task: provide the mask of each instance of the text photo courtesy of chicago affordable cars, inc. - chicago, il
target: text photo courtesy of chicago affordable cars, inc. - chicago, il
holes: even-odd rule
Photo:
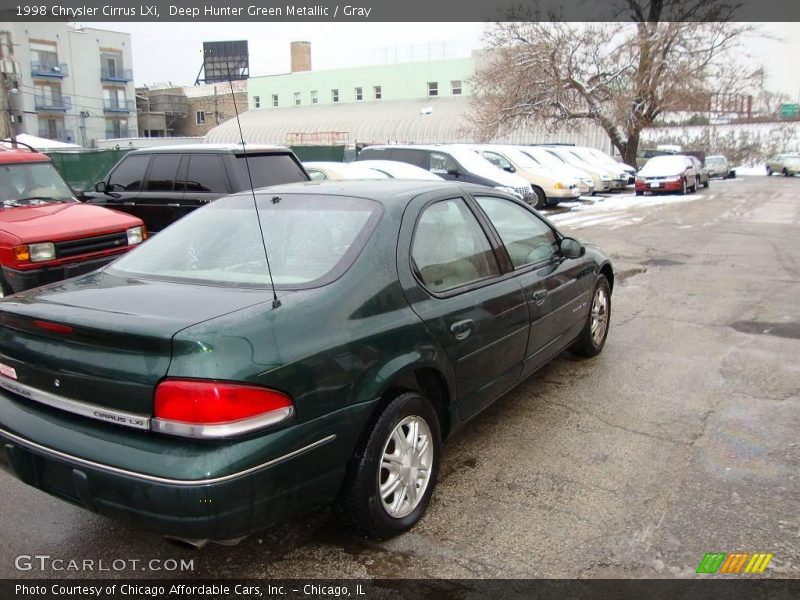
[[[0,6],[0,596],[12,598],[259,597],[549,597],[794,598],[798,590],[800,371],[790,357],[800,354],[800,77],[791,58],[800,52],[800,8],[789,2],[646,0],[595,3],[555,0],[523,6],[502,0],[483,5],[389,3],[254,6],[247,2],[117,5],[92,2]]]

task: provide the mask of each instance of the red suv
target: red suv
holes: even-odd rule
[[[144,240],[147,234],[141,219],[120,212],[82,203],[75,198],[73,192],[57,171],[48,157],[35,151],[0,148],[0,284],[5,295],[83,274],[101,267]]]

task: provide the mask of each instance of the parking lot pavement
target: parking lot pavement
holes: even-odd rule
[[[603,354],[585,362],[565,354],[491,407],[446,445],[438,487],[426,517],[409,533],[384,543],[365,542],[340,531],[326,510],[251,537],[232,549],[211,545],[197,552],[172,547],[155,535],[95,515],[46,496],[0,474],[1,576],[79,576],[81,572],[16,571],[13,560],[22,553],[84,560],[194,558],[194,577],[655,577],[692,576],[706,552],[774,552],[766,576],[800,577],[800,363],[800,179],[754,177],[730,182],[712,181],[710,189],[684,197],[637,197],[622,193],[552,212],[553,220],[568,233],[599,243],[615,262],[616,274],[610,334]],[[174,573],[132,570],[103,572],[102,576],[166,576]]]

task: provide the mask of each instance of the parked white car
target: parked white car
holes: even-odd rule
[[[610,169],[621,169],[627,176],[627,183],[630,184],[634,183],[637,170],[635,167],[617,160],[610,155],[598,149],[589,147],[576,147],[577,150],[584,154],[592,157],[599,162]]]
[[[442,182],[443,178],[436,174],[411,164],[389,160],[364,160],[357,163],[359,165],[373,170],[395,179],[418,180],[438,180]]]
[[[311,161],[309,162],[304,162],[303,165],[312,181],[335,180],[368,179],[386,179],[391,178],[386,174],[363,166],[359,163],[342,163],[330,161]]]
[[[597,159],[585,155],[572,146],[555,145],[553,146],[545,146],[548,151],[555,153],[569,163],[595,172],[601,179],[605,191],[613,189],[623,189],[627,184],[627,174],[623,172],[621,168],[617,167],[612,169],[600,163]]]
[[[534,208],[541,209],[548,205],[555,205],[562,200],[572,200],[580,197],[579,181],[567,169],[543,166],[521,151],[518,147],[507,145],[475,145],[470,147],[494,165],[508,172],[517,174],[529,181],[537,197],[534,204]]]
[[[580,179],[585,183],[588,181],[590,189],[586,191],[581,190],[582,194],[593,194],[610,189],[611,178],[607,174],[605,181],[598,171],[589,168],[585,166],[578,166],[564,159],[556,153],[550,151],[550,148],[539,146],[525,146],[520,149],[536,160],[547,165],[570,169],[579,174]]]

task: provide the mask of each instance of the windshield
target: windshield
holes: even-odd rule
[[[521,169],[537,168],[541,166],[538,162],[520,150],[510,148],[505,151],[509,158],[515,162]]]
[[[471,150],[463,148],[448,148],[447,152],[451,154],[461,165],[465,169],[469,172],[485,176],[492,179],[498,179],[504,172],[487,160],[475,152]]]
[[[646,163],[639,173],[642,175],[655,174],[653,175],[677,174],[682,173],[686,168],[686,159],[682,156],[661,156],[652,158]]]
[[[74,200],[72,191],[50,162],[35,162],[0,165],[0,203],[4,206],[17,206],[41,204],[49,202],[61,202]]]
[[[726,162],[724,158],[720,157],[707,157],[706,160],[706,164],[713,165],[722,165]]]
[[[251,195],[237,195],[221,199],[183,218],[113,264],[112,272],[179,281],[258,287],[268,287],[269,279],[263,244]],[[259,194],[258,205],[272,272],[276,287],[294,289],[320,286],[333,280],[347,269],[363,246],[380,216],[380,205],[367,199],[309,194],[278,196]]]

